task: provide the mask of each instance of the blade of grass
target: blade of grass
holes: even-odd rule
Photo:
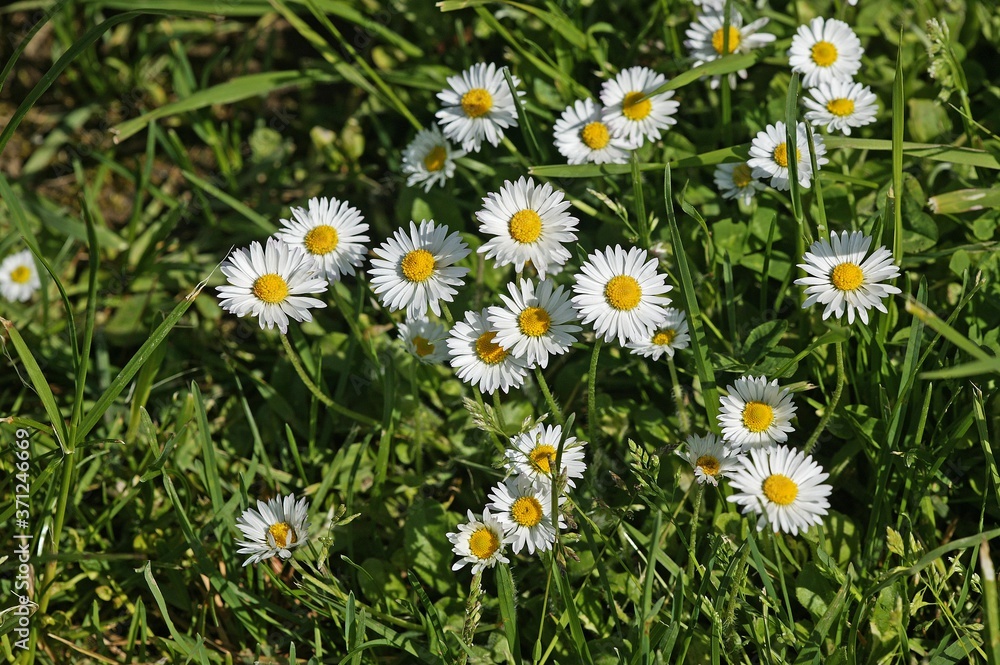
[[[56,403],[54,395],[42,371],[30,350],[12,322],[0,317],[0,323],[6,331],[19,357],[52,426],[57,439],[63,451],[68,452],[72,445],[65,423]]]
[[[69,0],[60,0],[56,5],[51,8],[46,10],[42,16],[23,37],[0,73],[0,91],[2,91],[4,85],[10,73],[21,55],[35,36],[47,22],[62,10]]]
[[[892,175],[894,224],[893,243],[893,259],[898,266],[903,260],[902,236],[903,232],[902,221],[902,207],[901,200],[904,194],[903,187],[903,133],[905,116],[904,103],[904,85],[902,65],[902,33],[901,31],[894,76],[892,92]]]
[[[987,638],[984,645],[987,655],[989,665],[1000,665],[1000,604],[998,598],[995,570],[990,554],[990,550],[987,539],[983,538],[979,551],[981,575],[983,590],[983,601]]]
[[[500,563],[496,568],[496,580],[500,610],[501,625],[511,654],[517,659],[520,650],[517,639],[515,588],[511,572],[508,564]]]

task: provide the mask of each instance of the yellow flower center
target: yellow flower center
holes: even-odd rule
[[[618,275],[608,281],[604,291],[606,302],[613,308],[620,311],[626,311],[634,309],[640,302],[642,294],[641,288],[636,279],[628,275]]]
[[[417,336],[413,338],[413,342],[416,354],[420,357],[424,357],[434,352],[435,348],[435,345],[430,343],[427,339],[421,336]]]
[[[407,253],[403,258],[401,262],[401,270],[405,278],[412,282],[422,282],[428,279],[433,273],[435,266],[435,260],[432,254],[428,251],[424,249],[416,249]]]
[[[531,243],[538,239],[541,233],[542,227],[542,220],[536,211],[529,209],[524,209],[515,213],[510,219],[508,225],[509,232],[513,240],[523,244]]]
[[[652,339],[652,344],[660,346],[667,346],[673,341],[677,334],[675,330],[671,329],[662,329],[655,333]]]
[[[444,166],[446,162],[447,152],[443,146],[438,145],[431,149],[423,159],[423,163],[426,169],[431,172],[436,172],[441,170]]]
[[[24,284],[28,282],[31,276],[31,271],[29,267],[21,265],[13,269],[10,274],[10,279],[14,282],[20,284]]]
[[[768,429],[774,420],[774,412],[771,406],[762,402],[752,401],[746,404],[742,413],[742,421],[744,426],[752,433],[761,433]]]
[[[480,559],[487,559],[493,555],[500,547],[500,540],[496,533],[485,527],[481,527],[473,533],[469,539],[469,548],[472,554]]]
[[[554,464],[557,452],[555,448],[546,444],[539,444],[529,453],[529,460],[532,467],[537,470],[548,475],[551,471],[551,465]]]
[[[748,186],[752,181],[752,170],[745,162],[735,167],[732,173],[733,182],[735,186],[742,189]]]
[[[490,112],[493,104],[493,100],[491,94],[486,90],[482,88],[473,88],[464,94],[461,101],[462,108],[469,117],[474,118],[478,118],[485,115]]]
[[[624,99],[622,111],[626,118],[633,121],[638,121],[644,119],[649,115],[652,109],[652,105],[649,99],[645,98],[644,92],[639,91],[627,93]]]
[[[315,227],[306,233],[303,243],[306,249],[310,254],[317,255],[324,255],[329,253],[336,249],[339,241],[337,231],[332,226],[326,225],[321,225]]]
[[[787,145],[784,141],[774,148],[772,156],[775,162],[781,167],[787,168],[788,164]],[[800,160],[800,151],[796,147],[795,154],[795,158],[797,162]]]
[[[728,49],[727,53],[732,53],[736,51],[741,41],[741,32],[735,27],[730,25],[728,39]],[[724,51],[724,33],[722,28],[716,30],[712,37],[712,44],[715,51],[722,55]]]
[[[817,66],[824,67],[828,67],[835,63],[838,56],[838,52],[835,45],[826,41],[819,41],[811,47],[811,55],[812,59]]]
[[[269,528],[269,533],[273,538],[277,547],[283,549],[287,547],[295,542],[295,537],[294,532],[289,524],[285,522],[272,524]]]
[[[586,125],[581,132],[580,136],[585,145],[592,150],[600,150],[607,146],[610,140],[610,134],[606,124],[597,120]]]
[[[864,280],[864,276],[863,272],[859,266],[850,262],[845,262],[835,266],[830,275],[831,282],[836,289],[843,291],[853,291],[859,288],[862,284]]]
[[[551,323],[551,319],[546,310],[538,307],[527,307],[519,315],[517,321],[519,330],[524,334],[531,337],[538,337],[545,334],[550,329]]]
[[[522,496],[515,500],[512,505],[510,511],[511,516],[518,525],[531,528],[540,523],[543,517],[543,511],[540,503],[534,496]]]
[[[252,291],[255,297],[268,304],[276,304],[284,301],[288,295],[289,291],[287,282],[280,275],[273,273],[268,273],[257,278],[254,282],[252,287]]]
[[[788,477],[781,474],[773,474],[764,480],[762,487],[764,494],[770,501],[779,505],[784,506],[791,504],[797,496],[798,492],[798,485]]]
[[[710,455],[702,455],[696,461],[695,466],[701,469],[704,474],[713,477],[718,474],[720,467],[720,463],[718,459]]]
[[[476,342],[476,352],[481,361],[488,365],[495,365],[503,361],[507,354],[506,350],[498,344],[493,341],[497,333],[491,331],[481,334]]]
[[[851,115],[854,112],[855,104],[853,100],[845,98],[838,99],[834,99],[827,103],[826,108],[832,114],[836,116],[842,117]]]

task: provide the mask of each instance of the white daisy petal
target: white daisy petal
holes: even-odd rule
[[[676,454],[688,461],[694,471],[696,481],[702,484],[707,483],[717,487],[719,478],[727,477],[740,466],[742,456],[726,445],[725,441],[709,432],[706,436],[691,435],[687,438],[685,449],[677,449]]]
[[[536,366],[547,367],[549,356],[565,354],[576,339],[573,334],[580,331],[581,327],[575,324],[577,316],[569,301],[569,294],[561,287],[545,279],[536,286],[529,280],[521,280],[519,285],[512,283],[508,285],[509,297],[499,294],[506,307],[490,306],[488,316],[491,328],[496,334],[496,343],[508,350],[515,357],[522,358],[529,368]]]
[[[448,87],[437,95],[444,105],[436,114],[445,136],[449,139],[461,144],[465,151],[478,152],[484,139],[496,147],[503,137],[504,130],[518,125],[516,103],[501,69],[490,63],[478,63],[462,73],[448,78]],[[519,79],[512,75],[512,80],[515,86],[519,85]],[[518,95],[523,95],[524,91],[518,91]]]
[[[300,207],[291,208],[293,220],[280,219],[284,229],[276,233],[275,237],[290,246],[300,249],[315,263],[317,271],[333,283],[339,281],[343,275],[355,275],[354,267],[363,263],[369,237],[364,234],[369,228],[360,212],[345,201],[324,198],[311,198],[308,202],[308,210]]]
[[[789,190],[789,179],[786,125],[780,121],[760,131],[752,141],[747,164],[752,170],[753,178],[770,178],[769,184],[776,189],[785,191]],[[796,126],[796,152],[799,184],[805,188],[810,187],[812,176],[812,168],[810,159],[807,130],[805,124],[800,122]],[[821,167],[829,161],[825,156],[826,148],[821,136],[813,135],[817,167]]]
[[[451,357],[451,365],[455,370],[459,379],[466,383],[477,386],[481,392],[491,394],[499,388],[506,394],[510,388],[517,388],[521,386],[527,373],[526,362],[521,358],[517,358],[495,340],[497,334],[489,328],[488,316],[489,310],[484,308],[480,313],[466,311],[464,321],[456,322],[447,341]]]
[[[815,127],[826,126],[827,131],[839,131],[847,135],[851,135],[851,129],[875,122],[877,118],[878,107],[876,95],[867,86],[851,81],[836,80],[822,83],[808,91],[812,98],[803,97],[803,103],[809,109],[804,116]]]
[[[15,302],[25,302],[29,300],[35,291],[41,287],[40,277],[31,251],[27,249],[7,256],[0,265],[0,294],[7,300]]]
[[[724,163],[717,166],[714,173],[714,181],[724,199],[730,199],[739,198],[746,206],[750,204],[757,191],[762,191],[767,187],[753,175],[753,169],[745,162],[738,163]]]
[[[536,484],[528,477],[519,475],[511,478],[495,486],[489,495],[490,502],[487,506],[492,509],[511,540],[512,549],[515,554],[526,548],[529,554],[550,550],[555,542],[555,529],[552,513],[552,495],[549,487],[543,484]],[[559,520],[559,529],[565,528],[565,523],[560,515]],[[563,496],[559,498],[560,506],[567,497]]]
[[[836,80],[851,81],[860,69],[862,56],[864,50],[858,37],[845,22],[835,19],[826,19],[817,16],[807,25],[800,26],[793,38],[788,53],[789,61],[792,71],[802,73],[802,86],[809,88]]]
[[[407,181],[408,186],[422,185],[426,193],[435,185],[443,186],[453,177],[456,167],[455,160],[467,154],[464,150],[455,150],[436,125],[427,129],[421,130],[403,152],[402,172],[408,176]]]
[[[426,364],[439,364],[448,360],[449,354],[446,342],[448,335],[448,330],[440,322],[433,322],[425,318],[415,318],[399,325],[399,337],[404,343],[408,351],[420,362]]]
[[[246,566],[277,555],[284,559],[290,558],[291,551],[306,542],[308,538],[308,512],[309,504],[306,498],[295,501],[294,494],[272,498],[265,503],[258,500],[256,509],[248,507],[237,520],[236,525],[242,533],[245,540],[236,542],[240,547],[237,553],[251,555],[242,565]]]
[[[513,540],[505,531],[504,525],[487,508],[483,510],[482,519],[477,519],[470,509],[468,513],[468,523],[458,525],[458,531],[446,534],[453,547],[453,551],[460,559],[453,565],[452,570],[462,569],[466,564],[472,564],[472,573],[476,574],[487,568],[492,568],[498,563],[510,563],[504,552],[506,546]]]
[[[673,116],[679,107],[678,102],[672,101],[673,91],[656,94],[651,94],[667,81],[666,77],[645,67],[636,66],[621,71],[615,78],[604,83],[600,95],[601,100],[605,107],[604,121],[614,137],[627,139],[631,144],[638,146],[645,140],[659,140],[662,131],[677,123]]]
[[[559,425],[550,425],[538,424],[532,429],[510,439],[511,446],[506,452],[506,465],[509,472],[526,477],[536,484],[540,484],[551,487],[553,480],[562,479],[569,488],[575,487],[575,480],[583,477],[587,467],[584,457],[584,447],[588,443],[568,435],[562,445],[559,469],[555,468],[557,454],[562,440],[563,432]]]
[[[721,410],[717,417],[722,429],[723,438],[733,450],[741,451],[786,441],[794,428],[790,422],[797,408],[788,389],[779,387],[776,379],[768,383],[765,377],[742,377],[727,387],[728,395],[721,397]]]
[[[555,146],[562,155],[566,157],[569,164],[580,164],[587,163],[604,164],[608,163],[623,164],[629,161],[629,152],[637,146],[627,139],[613,136],[611,128],[605,121],[606,111],[591,99],[578,100],[572,105],[566,108],[554,126]]]
[[[653,361],[657,361],[664,353],[671,359],[676,350],[685,348],[689,345],[690,339],[686,317],[683,311],[665,307],[666,315],[665,320],[654,328],[649,336],[642,340],[629,342],[626,346],[633,354],[651,358]]]
[[[731,12],[728,39],[724,39],[724,14],[721,9],[703,14],[686,30],[685,47],[689,49],[694,60],[692,67],[696,67],[715,60],[722,56],[725,51],[729,53],[748,53],[775,40],[775,35],[768,33],[758,33],[768,22],[768,18],[761,18],[744,27],[742,14],[734,10]],[[737,77],[747,79],[747,70],[742,70],[729,75],[730,88],[736,88]],[[711,88],[718,88],[720,81],[720,76],[712,76]]]

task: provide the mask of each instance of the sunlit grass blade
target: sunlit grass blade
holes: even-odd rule
[[[510,651],[516,659],[519,653],[519,647],[517,639],[517,625],[515,591],[514,583],[508,564],[498,563],[495,568],[497,589],[502,629]]]
[[[632,166],[628,164],[587,164],[565,165],[547,165],[533,166],[528,170],[531,175],[556,178],[584,178],[602,176],[628,174],[632,172]],[[694,168],[729,162],[745,161],[748,157],[750,144],[748,143],[698,154],[693,156],[681,158],[669,163],[671,169]],[[661,171],[669,164],[658,162],[656,163],[639,163],[638,168],[640,172]]]
[[[1000,162],[988,151],[942,144],[931,144],[908,142],[903,141],[901,146],[905,155],[913,157],[920,157],[963,165],[995,169],[1000,169]],[[829,149],[846,148],[875,151],[892,151],[893,145],[891,140],[862,138],[850,136],[828,136],[825,141]]]
[[[988,540],[984,537],[981,544],[979,553],[981,577],[983,590],[984,622],[986,626],[986,640],[984,646],[987,656],[989,665],[1000,665],[1000,602],[998,598],[995,569],[990,554]]]
[[[72,444],[62,414],[61,414],[50,386],[31,351],[12,322],[0,317],[0,321],[22,362],[23,366],[52,425],[61,446],[64,450],[72,449]]]
[[[786,98],[785,113],[786,141],[786,157],[789,185],[793,216],[804,238],[809,239],[811,235],[805,226],[801,198],[801,187],[798,174],[799,168],[799,154],[797,138],[798,98],[800,73],[796,72],[791,77]]]
[[[224,203],[254,224],[267,234],[275,233],[277,226],[271,221],[248,206],[204,179],[187,171],[182,171],[182,175],[197,188]]]
[[[933,196],[928,199],[928,207],[936,214],[958,214],[986,209],[993,209],[1000,208],[1000,187],[996,186],[988,189],[980,188],[961,189]]]
[[[902,60],[902,33],[900,33],[900,46],[897,52],[896,64],[892,90],[892,198],[894,227],[892,253],[897,266],[903,261],[903,255],[902,198],[905,194],[903,186],[903,134],[905,117]]]

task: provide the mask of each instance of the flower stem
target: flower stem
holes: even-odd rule
[[[482,605],[480,599],[482,594],[481,587],[482,570],[474,574],[470,587],[470,591],[467,599],[465,621],[463,629],[463,642],[466,646],[471,648],[473,643],[476,629],[480,621]],[[455,659],[455,665],[466,665],[468,654],[463,648]]]
[[[705,485],[696,481],[697,487],[693,503],[691,523],[691,531],[689,539],[689,544],[688,575],[693,579],[696,568],[700,573],[702,567],[697,565],[695,552],[696,548],[696,534],[700,516],[701,507],[705,490]]]
[[[598,337],[593,348],[588,377],[588,429],[590,444],[593,445],[597,442],[597,428],[598,416],[596,402],[596,377],[599,355],[603,342],[602,338]]]
[[[821,419],[815,430],[805,445],[803,450],[807,454],[809,454],[825,429],[840,399],[842,393],[846,378],[844,367],[842,342],[837,342],[835,345],[837,369],[837,381],[833,395],[830,404],[827,406]]]
[[[676,405],[680,428],[683,434],[688,434],[690,429],[690,420],[684,404],[683,392],[679,382],[676,367],[672,356],[668,356],[668,367],[671,378],[673,395]]]
[[[553,416],[557,422],[561,427],[566,425],[561,411],[555,401],[550,391],[541,368],[537,366],[534,369],[537,383],[542,393]]]

